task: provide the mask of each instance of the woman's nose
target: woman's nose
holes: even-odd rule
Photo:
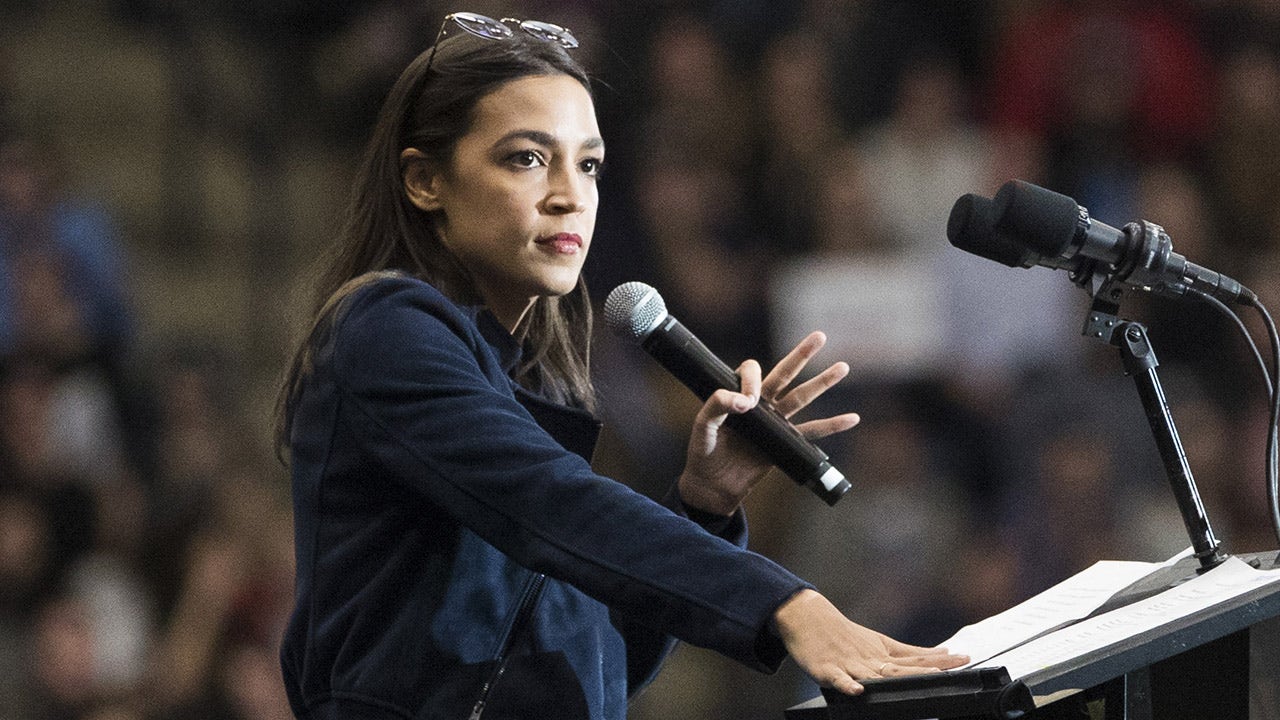
[[[588,199],[589,189],[585,186],[591,180],[581,176],[571,168],[566,170],[556,170],[551,172],[547,197],[544,202],[548,212],[557,213],[576,213],[585,210]]]

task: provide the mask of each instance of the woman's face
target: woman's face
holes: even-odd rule
[[[441,172],[424,170],[418,187],[412,169],[406,172],[406,190],[417,207],[439,211],[438,231],[442,242],[471,273],[490,310],[512,330],[536,297],[566,294],[575,287],[591,241],[598,203],[597,179],[604,151],[590,95],[578,81],[566,75],[526,77],[504,84],[478,102],[471,130],[458,141],[451,164]]]

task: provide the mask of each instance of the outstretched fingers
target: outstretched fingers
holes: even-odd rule
[[[802,590],[780,605],[773,617],[775,628],[795,662],[819,684],[850,694],[862,693],[864,680],[940,671],[967,663],[969,658],[950,654],[943,648],[925,648],[905,644],[848,620],[829,600],[813,590]]]
[[[779,397],[813,357],[819,352],[826,342],[826,335],[818,330],[811,333],[778,362],[765,378],[762,389],[765,397],[774,398]]]
[[[923,666],[905,665],[895,662],[888,662],[881,664],[874,677],[881,677],[885,678],[898,677],[928,673],[941,672],[941,668],[928,666]]]
[[[846,674],[854,681],[881,678],[887,678],[939,672],[959,667],[970,662],[967,656],[950,654],[945,648],[936,647],[928,648],[910,645],[882,636],[885,641],[886,656],[866,658],[857,663],[858,667],[850,669]],[[838,687],[835,683],[830,687]]]
[[[817,375],[804,382],[782,395],[768,397],[774,397],[774,405],[783,415],[789,417],[807,406],[817,398],[848,376],[850,369],[848,364],[842,361],[830,366]]]
[[[788,386],[826,343],[825,334],[816,331],[808,336],[780,361],[763,380],[762,393],[784,417],[790,417],[848,376],[851,367],[845,362],[834,363],[813,377],[788,390]]]
[[[855,413],[848,413],[798,424],[796,427],[807,439],[820,439],[852,428],[860,422],[860,416]]]
[[[890,656],[887,661],[891,667],[902,669],[904,674],[927,672],[936,672],[955,668],[967,664],[969,660],[968,656],[952,654],[944,647],[923,647],[911,645],[892,640],[888,648]]]
[[[821,686],[833,688],[848,695],[856,695],[864,692],[864,686],[856,680],[853,674],[842,667],[833,664],[825,667],[815,668],[811,673],[812,678]]]

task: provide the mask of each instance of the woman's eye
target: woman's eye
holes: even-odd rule
[[[604,161],[599,158],[586,158],[580,162],[580,167],[583,172],[589,175],[598,177],[602,173]]]
[[[509,157],[509,161],[515,165],[524,168],[530,168],[537,167],[544,164],[543,160],[540,154],[532,150],[526,150],[514,153]]]

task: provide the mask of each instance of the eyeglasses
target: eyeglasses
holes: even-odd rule
[[[568,29],[551,23],[533,20],[520,20],[512,18],[504,18],[500,21],[486,16],[468,12],[456,12],[446,16],[432,46],[432,53],[427,62],[427,68],[431,68],[438,45],[450,35],[451,30],[459,28],[472,35],[492,40],[505,40],[514,37],[513,25],[534,37],[544,41],[556,43],[566,49],[573,49],[579,46],[578,41]]]

